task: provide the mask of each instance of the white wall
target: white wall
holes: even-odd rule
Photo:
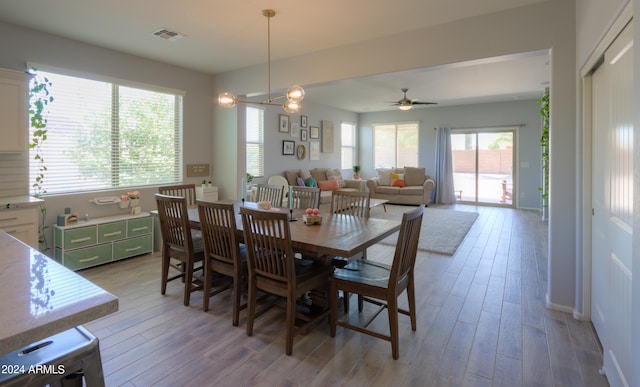
[[[308,86],[336,80],[466,61],[547,49],[551,50],[550,64],[551,78],[551,193],[549,228],[549,285],[546,296],[550,305],[571,311],[575,305],[576,283],[576,158],[576,102],[575,47],[575,0],[553,0],[546,2],[405,33],[377,40],[321,51],[311,54],[271,63],[273,89],[283,88],[292,83]],[[214,95],[231,89],[237,94],[247,94],[257,91],[263,91],[266,66],[257,66],[215,76]],[[228,114],[218,117],[219,107],[214,112],[214,130],[234,125]],[[239,143],[231,141],[222,145],[226,152],[233,152]],[[223,166],[214,167],[214,175],[225,173]]]
[[[541,185],[541,150],[539,141],[541,132],[541,119],[535,99],[510,102],[468,105],[420,108],[404,112],[396,111],[360,114],[359,133],[361,149],[359,162],[362,167],[362,175],[364,179],[376,175],[373,164],[373,139],[372,124],[389,122],[420,121],[419,142],[419,166],[424,167],[429,175],[435,176],[436,127],[463,128],[498,126],[523,124],[517,131],[518,151],[516,155],[516,169],[519,191],[524,193],[526,197],[517,199],[518,208],[541,209],[541,195],[538,189]],[[519,166],[525,161],[530,167],[524,168]]]
[[[109,50],[19,27],[0,22],[0,67],[22,71],[26,69],[26,61],[82,72],[186,91],[184,99],[184,163],[211,163],[212,123],[211,107],[212,103],[212,89],[211,76],[169,65]],[[93,197],[120,195],[128,190],[114,190],[72,195],[51,195],[46,197],[46,205],[48,212],[46,223],[53,224],[57,214],[62,213],[67,206],[82,215],[88,213],[90,217],[106,216],[124,213],[114,205],[98,206],[88,202]],[[141,204],[144,211],[155,209],[155,201],[153,195],[158,189],[154,187],[141,187],[142,197]],[[12,168],[22,171],[23,176],[27,173],[29,160],[26,156],[20,159],[21,165],[11,164]],[[21,185],[19,194],[29,194],[29,183]],[[184,178],[185,182],[199,183],[203,178]],[[4,156],[0,155],[0,161],[5,164]],[[0,167],[0,174],[6,169]],[[49,242],[51,238],[49,230]]]

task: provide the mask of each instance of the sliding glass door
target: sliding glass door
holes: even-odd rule
[[[514,206],[514,178],[513,174],[515,129],[504,130],[474,129],[465,129],[463,130],[452,130],[451,138],[452,146],[455,194],[458,201],[508,206]]]

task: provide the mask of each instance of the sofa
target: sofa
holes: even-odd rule
[[[340,169],[324,168],[315,168],[313,169],[294,169],[285,171],[284,175],[289,185],[296,186],[303,185],[312,187],[314,182],[321,190],[320,204],[326,204],[331,202],[332,190],[361,191],[365,190],[365,180],[357,180],[343,179]]]
[[[416,205],[423,204],[426,206],[430,203],[431,197],[431,192],[436,183],[426,174],[424,168],[408,167],[404,168],[382,169],[377,170],[378,176],[367,180],[366,184],[372,198],[385,199],[394,204],[409,204]]]

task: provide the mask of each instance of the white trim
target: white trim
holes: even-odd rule
[[[122,86],[142,89],[155,92],[176,95],[184,97],[187,93],[183,90],[181,90],[138,82],[90,73],[53,66],[26,61],[27,70],[34,69],[55,73],[62,75],[70,76],[92,80],[117,84]]]

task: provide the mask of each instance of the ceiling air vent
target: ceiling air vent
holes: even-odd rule
[[[166,40],[171,41],[175,41],[180,39],[184,37],[184,35],[174,31],[172,31],[166,28],[161,28],[154,32],[153,31],[153,35]]]

